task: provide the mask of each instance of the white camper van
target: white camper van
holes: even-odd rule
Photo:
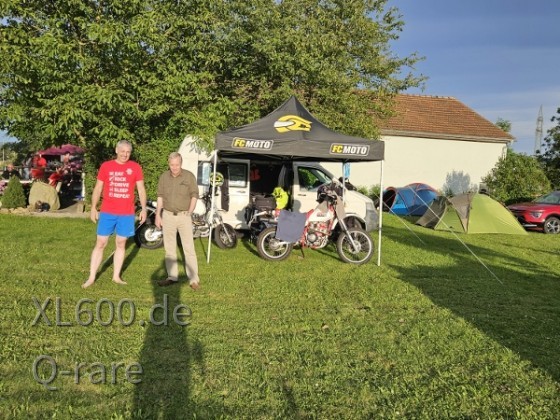
[[[245,218],[246,210],[250,203],[252,194],[271,194],[274,188],[279,186],[288,192],[290,198],[288,209],[299,212],[305,212],[316,207],[317,190],[320,185],[336,180],[332,174],[316,162],[306,162],[272,159],[263,156],[254,159],[218,158],[217,170],[224,175],[225,183],[218,189],[217,206],[225,211],[222,216],[225,222],[240,230],[248,229]],[[196,175],[200,194],[209,188],[212,172],[213,154],[209,154],[198,147],[193,137],[187,136],[183,141],[178,151],[183,156],[183,167]],[[368,232],[377,228],[378,218],[373,201],[364,195],[356,191],[344,190],[344,197],[346,220],[350,226],[358,224]]]

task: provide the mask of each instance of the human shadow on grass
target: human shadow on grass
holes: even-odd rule
[[[557,355],[560,342],[560,280],[557,274],[531,261],[529,256],[525,259],[518,258],[483,247],[469,244],[469,248],[486,266],[485,268],[455,236],[435,236],[416,231],[422,242],[399,229],[389,227],[384,230],[385,238],[417,248],[419,253],[428,252],[440,253],[452,258],[452,263],[446,266],[434,266],[419,260],[412,266],[408,263],[405,267],[396,259],[389,263],[390,257],[385,256],[385,263],[397,272],[400,279],[413,285],[438,306],[448,308],[493,339],[551,375],[556,381],[560,381],[560,361]],[[493,265],[491,261],[500,261],[499,266]]]
[[[179,284],[166,287],[159,286],[156,281],[161,279],[161,272],[166,273],[163,267],[154,272],[151,278],[153,301],[152,310],[153,314],[150,320],[144,320],[145,336],[138,363],[143,367],[142,381],[135,386],[132,419],[159,418],[166,419],[211,418],[214,411],[213,407],[196,405],[192,398],[192,369],[199,369],[204,375],[204,351],[201,343],[190,338],[188,326],[179,324],[192,322],[189,304],[181,299],[181,289],[188,286],[188,282],[182,279]],[[187,315],[174,317],[174,311],[180,307],[179,312]]]

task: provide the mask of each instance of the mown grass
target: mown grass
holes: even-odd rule
[[[104,266],[96,285],[84,291],[79,287],[87,276],[95,225],[87,220],[0,215],[1,269],[0,417],[5,418],[315,418],[322,419],[345,418],[560,418],[560,244],[559,237],[533,233],[528,236],[489,235],[459,236],[428,230],[391,216],[385,216],[382,264],[356,267],[340,262],[334,249],[294,252],[286,262],[270,263],[259,258],[253,245],[243,240],[235,250],[222,251],[213,245],[210,265],[205,263],[207,241],[196,241],[203,289],[195,293],[184,283],[179,287],[159,288],[155,282],[165,276],[162,249],[151,251],[129,246],[123,277],[130,285],[122,287],[112,283],[110,262]],[[78,325],[75,308],[83,297],[93,300],[81,307],[95,315],[97,303],[102,322],[110,321],[109,300],[115,307],[125,299],[123,318],[130,319],[130,302],[136,307],[135,322],[128,326],[120,325],[115,312],[112,325]],[[183,303],[192,311],[188,327],[174,325],[170,309],[167,327],[138,322],[149,319],[150,307],[163,302],[166,294],[170,308]],[[111,383],[111,364],[120,363],[126,366],[137,362],[144,370],[139,384],[127,382],[123,366],[118,368],[115,383]],[[40,384],[52,375],[52,366],[41,362],[34,378],[33,365],[41,355],[52,357],[59,371],[48,387]],[[46,313],[51,326],[41,316],[32,298],[42,304],[51,297]],[[104,384],[99,372],[101,364],[108,368]],[[73,370],[82,362],[78,384]],[[59,303],[59,319],[57,327],[56,298]]]

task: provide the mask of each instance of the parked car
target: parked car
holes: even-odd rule
[[[517,218],[524,227],[529,230],[541,230],[548,234],[560,234],[560,191],[554,191],[538,198],[530,202],[521,203],[509,205],[508,208]]]

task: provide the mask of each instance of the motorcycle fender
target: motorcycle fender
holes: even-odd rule
[[[347,212],[345,219],[345,220],[350,219],[354,219],[358,222],[359,222],[361,228],[364,229],[367,225],[365,220],[361,217],[356,214],[348,214]]]

